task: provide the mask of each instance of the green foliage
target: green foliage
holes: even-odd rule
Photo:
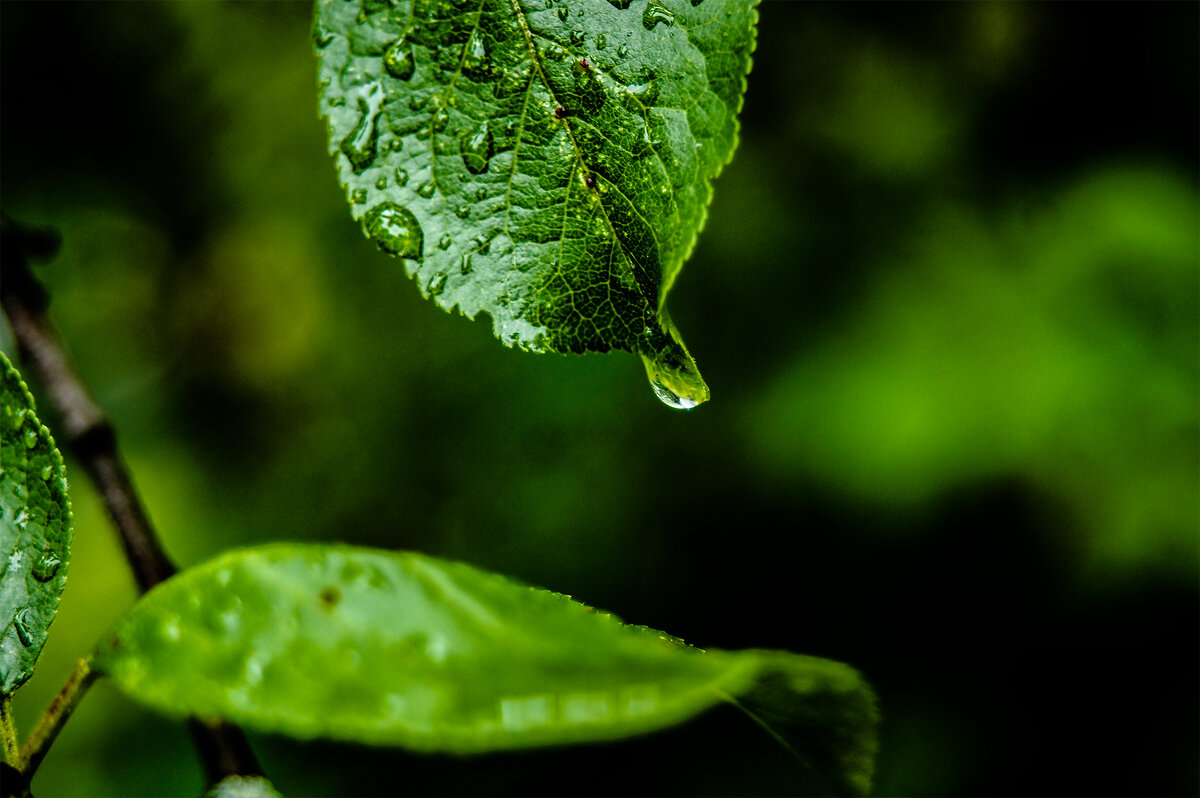
[[[34,666],[47,639],[48,629],[56,614],[65,583],[71,536],[71,516],[62,458],[47,428],[38,421],[32,396],[8,358],[0,353],[0,536],[0,555],[4,562],[0,575],[0,620],[4,625],[0,645],[0,693],[10,695],[33,674]]]
[[[472,567],[416,554],[336,546],[278,544],[233,552],[182,574],[147,594],[98,647],[95,667],[112,675],[130,696],[164,712],[222,716],[252,727],[304,738],[323,737],[424,750],[466,753],[617,738],[676,724],[730,697],[739,700],[847,792],[864,793],[869,789],[875,742],[874,696],[853,670],[837,663],[775,651],[704,652],[656,630],[626,624],[562,595],[532,588]]]
[[[535,351],[578,352],[620,349],[641,354],[656,394],[673,407],[691,408],[710,394],[664,308],[665,298],[706,221],[712,181],[733,154],[757,16],[754,0],[695,1],[563,0],[552,2],[415,0],[395,4],[320,0],[314,37],[321,64],[322,112],[329,120],[329,141],[355,217],[384,252],[401,257],[423,292],[448,310],[456,306],[469,318],[484,310],[493,317],[495,333],[504,343]]]

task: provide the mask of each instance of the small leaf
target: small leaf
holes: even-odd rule
[[[491,315],[496,335],[507,344],[535,351],[572,352],[624,350],[641,354],[655,392],[672,407],[689,408],[708,399],[709,391],[664,309],[666,295],[704,227],[714,179],[733,155],[755,31],[757,0],[655,0],[649,4],[584,0],[484,0],[470,4],[451,0],[318,0],[314,40],[320,62],[321,112],[328,120],[329,142],[355,217],[383,250],[401,258],[426,295],[473,318],[482,310]],[[405,218],[395,230],[377,222],[384,212]],[[396,230],[410,246],[395,246]]]
[[[0,388],[0,558],[0,620],[4,625],[0,645],[0,692],[8,696],[30,677],[47,637],[47,631],[56,613],[65,584],[71,534],[71,517],[63,461],[48,430],[38,421],[32,396],[9,359],[0,352],[0,369],[3,373]]]
[[[741,704],[849,792],[866,792],[872,767],[875,721],[873,695],[853,670],[837,663],[780,652],[703,652],[655,630],[629,625],[562,595],[529,587],[468,566],[416,554],[336,546],[280,544],[233,552],[177,576],[148,593],[98,646],[95,667],[114,677],[129,696],[168,713],[223,717],[243,725],[303,738],[322,737],[431,751],[466,753],[617,738],[671,726],[726,699]]]

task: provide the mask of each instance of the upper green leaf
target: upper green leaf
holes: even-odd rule
[[[686,409],[708,399],[708,390],[664,309],[665,297],[704,224],[715,178],[734,151],[757,14],[754,0],[319,0],[314,37],[320,61],[321,113],[328,118],[330,143],[356,219],[383,250],[402,258],[426,295],[471,317],[486,310],[503,342],[536,351],[576,352],[621,349],[641,354],[656,393],[670,405]]]
[[[532,588],[468,566],[419,555],[346,547],[278,544],[230,553],[179,575],[149,592],[99,645],[95,663],[133,697],[168,713],[223,716],[244,725],[305,738],[314,736],[462,753],[614,738],[665,727],[730,697],[780,734],[845,792],[865,792],[869,785],[874,749],[875,716],[873,695],[853,670],[837,663],[780,652],[702,652],[658,631],[629,625],[559,594]]]
[[[71,517],[63,461],[48,430],[38,421],[32,396],[9,359],[0,352],[0,445],[0,573],[0,622],[4,623],[0,646],[0,691],[7,696],[31,676],[54,618],[65,583],[71,536]]]

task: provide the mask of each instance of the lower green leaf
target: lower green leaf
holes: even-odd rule
[[[631,625],[558,594],[538,589],[464,565],[417,554],[337,546],[278,544],[232,552],[169,580],[143,597],[96,649],[95,665],[137,700],[168,713],[223,717],[243,725],[302,738],[323,737],[431,751],[466,753],[619,738],[676,724],[726,699],[739,704],[847,792],[866,793],[874,761],[875,701],[868,687],[849,666],[777,651],[701,651],[659,631]]]

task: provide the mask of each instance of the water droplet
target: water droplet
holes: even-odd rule
[[[597,36],[596,41],[596,48],[602,50],[606,48],[607,44],[607,40],[605,34],[602,33]]]
[[[572,46],[581,46],[585,39],[585,34],[583,30],[576,29],[578,30],[572,30],[569,35],[569,40]]]
[[[380,84],[375,83],[367,96],[358,98],[358,108],[361,115],[356,127],[341,140],[340,149],[349,161],[354,174],[360,174],[372,164],[376,155],[377,119],[381,111],[384,100],[384,93]]]
[[[486,186],[481,185],[475,190],[474,196],[476,201],[483,201],[487,196],[488,192]]]
[[[444,250],[448,249],[453,242],[452,236],[448,233],[444,233],[440,238],[437,243],[438,248]]]
[[[345,96],[334,96],[329,99],[328,103],[330,107],[340,107],[345,105]]]
[[[704,0],[690,0],[692,6],[695,7],[700,5],[703,1]]]
[[[460,274],[465,276],[470,274],[472,270],[472,257],[471,253],[465,253],[462,257],[460,265]]]
[[[315,46],[319,49],[325,48],[333,41],[334,35],[325,25],[318,23],[312,28],[312,35]]]
[[[53,468],[50,464],[42,467],[40,474],[43,481],[49,480],[53,472]]]
[[[623,95],[626,108],[633,113],[637,113],[654,105],[658,99],[659,93],[658,82],[652,80],[644,83],[625,86]]]
[[[462,68],[464,73],[471,77],[480,79],[488,77],[491,72],[490,57],[480,30],[476,29],[471,35],[466,45],[462,60]]]
[[[560,20],[564,22],[566,21],[569,15],[569,8],[565,5],[558,7],[557,14]]]
[[[397,187],[403,187],[407,184],[409,177],[407,171],[397,166],[394,171],[395,182]]]
[[[435,192],[435,186],[433,181],[426,181],[418,186],[417,191],[418,195],[427,199],[432,198]]]
[[[12,414],[11,427],[14,431],[19,430],[24,424],[26,416],[26,409],[21,409]]]
[[[430,280],[426,289],[429,296],[434,297],[440,296],[445,290],[447,279],[447,274],[443,272],[437,272]]]
[[[387,189],[388,182],[386,177],[379,177],[375,184],[376,189],[381,191]]]
[[[652,390],[663,403],[675,409],[689,410],[710,399],[710,392],[692,358],[680,340],[678,334],[669,318],[663,316],[661,329],[657,326],[644,335],[642,358]]]
[[[619,9],[627,9],[633,0],[609,0],[610,4]]]
[[[397,79],[407,81],[413,76],[415,69],[415,62],[411,45],[404,37],[400,37],[387,48],[383,55],[383,65],[388,74]]]
[[[415,95],[415,94],[409,98],[408,103],[409,110],[418,111],[424,108],[427,103],[429,98],[428,95]]]
[[[352,191],[350,197],[352,204],[365,204],[367,199],[367,190],[359,188]]]
[[[472,133],[461,140],[460,147],[462,157],[467,170],[473,174],[480,174],[486,171],[488,167],[488,162],[494,151],[494,137],[485,119]]]
[[[455,214],[460,218],[465,219],[470,215],[470,206],[464,203],[457,205],[454,209]]]
[[[623,44],[618,47],[616,55],[620,58],[625,58],[628,54],[628,47]]]
[[[29,429],[24,432],[23,439],[26,448],[31,449],[37,445],[39,437],[37,429]]]
[[[42,582],[47,582],[55,576],[62,562],[60,557],[53,552],[49,551],[43,553],[33,567],[32,574],[37,581]]]
[[[388,149],[392,152],[398,152],[402,150],[403,146],[403,140],[399,137],[394,137],[388,143]]]
[[[448,111],[444,108],[439,108],[437,112],[433,115],[431,122],[431,127],[434,132],[442,132],[447,126],[449,119]]]
[[[661,23],[667,26],[673,25],[674,20],[674,16],[672,12],[656,0],[649,0],[643,15],[642,21],[644,26],[647,30],[653,30],[657,25]]]
[[[14,621],[14,627],[20,642],[23,646],[28,647],[33,646],[33,636],[32,627],[34,623],[32,612],[29,608],[24,608],[17,616]]]
[[[406,208],[391,202],[384,202],[369,210],[364,218],[367,233],[381,249],[393,255],[419,260],[423,253],[423,231],[415,215]]]

